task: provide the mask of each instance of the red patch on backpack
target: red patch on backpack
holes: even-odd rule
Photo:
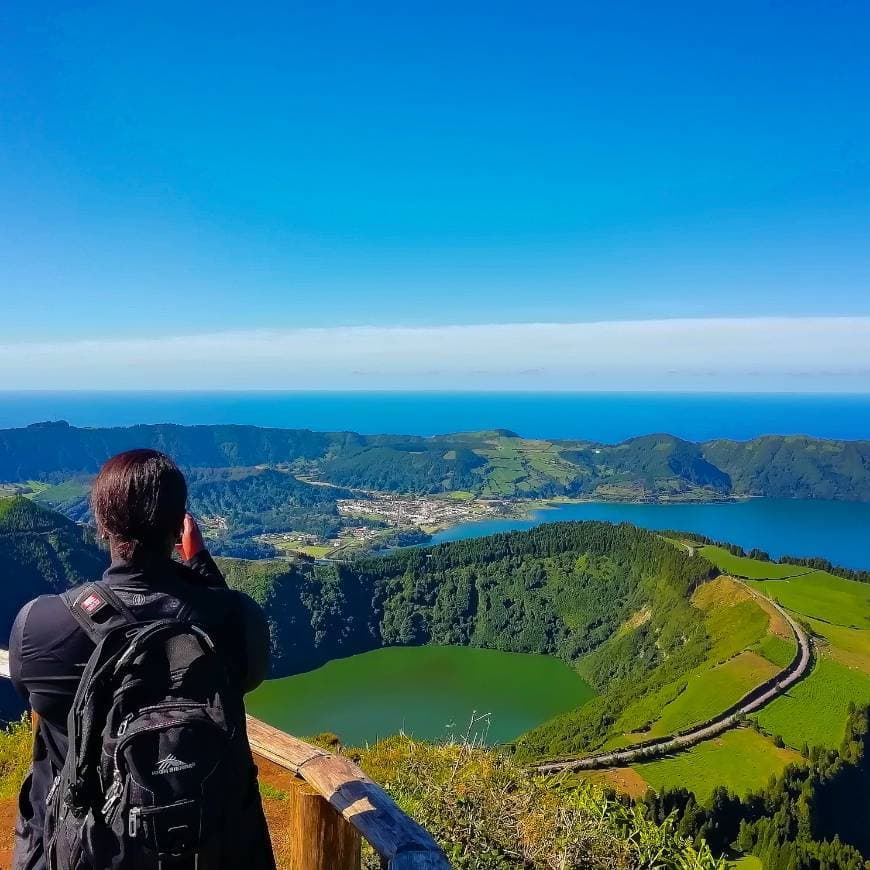
[[[97,594],[92,592],[79,603],[80,608],[88,615],[92,615],[98,611],[105,603],[103,599]]]

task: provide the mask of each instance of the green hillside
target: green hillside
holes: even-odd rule
[[[623,636],[626,643],[646,650],[645,671],[682,643],[684,634],[704,633],[701,616],[689,601],[692,589],[713,571],[705,560],[687,555],[653,534],[630,526],[586,522],[550,524],[528,531],[411,550],[353,563],[315,566],[268,562],[254,563],[227,561],[222,563],[231,582],[252,592],[265,606],[276,627],[276,668],[281,674],[307,670],[334,658],[388,645],[472,645],[508,651],[556,654],[570,663],[603,646],[634,612],[654,603],[654,619]],[[603,665],[592,679],[600,686],[610,681],[621,668],[635,669],[626,655],[614,661],[612,674]]]
[[[151,447],[168,452],[186,469],[250,468],[267,465],[315,475],[338,486],[406,493],[434,493],[461,490],[487,496],[527,497],[576,496],[604,499],[691,500],[751,496],[778,498],[816,498],[870,501],[870,442],[821,440],[806,437],[766,436],[745,442],[723,440],[695,443],[664,434],[642,436],[613,445],[582,441],[529,440],[503,430],[430,437],[319,432],[238,426],[143,425],[125,428],[84,429],[57,422],[0,431],[0,482],[19,483],[34,481],[55,483],[94,474],[109,455],[133,447]]]
[[[89,532],[62,516],[34,504],[23,496],[0,500],[0,576],[5,580],[0,586],[0,646],[7,646],[11,624],[18,611],[26,602],[40,594],[62,591],[70,585],[100,576],[108,562],[106,553],[98,548]]]

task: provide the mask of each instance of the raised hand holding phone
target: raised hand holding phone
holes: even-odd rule
[[[188,561],[206,548],[203,536],[194,517],[188,511],[185,515],[180,541],[176,545],[176,549],[181,556],[183,560]]]

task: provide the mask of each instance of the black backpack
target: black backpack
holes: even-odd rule
[[[256,779],[247,741],[241,691],[232,688],[229,668],[205,631],[190,620],[189,608],[172,595],[111,588],[99,581],[64,594],[64,601],[96,647],[86,666],[68,718],[69,747],[64,765],[47,798],[44,844],[48,870],[208,870],[226,868],[272,866],[271,849],[262,861],[254,854],[238,854],[239,848],[252,842],[246,835],[263,824]]]

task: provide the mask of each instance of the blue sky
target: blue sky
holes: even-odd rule
[[[870,357],[842,349],[843,317],[860,336],[870,315],[870,63],[864,37],[870,28],[870,7],[865,2],[657,3],[246,3],[35,2],[0,6],[0,350],[12,361],[24,355],[32,361],[0,372],[0,387],[158,386],[148,360],[165,354],[167,340],[197,338],[202,367],[167,377],[176,386],[314,386],[299,383],[298,356],[284,347],[279,362],[251,364],[248,351],[232,358],[227,348],[254,346],[267,329],[273,342],[305,346],[300,331],[316,329],[322,346],[344,340],[347,327],[367,327],[372,344],[332,372],[322,385],[397,386],[412,365],[412,386],[507,386],[515,341],[541,334],[515,329],[487,346],[499,365],[455,370],[422,357],[411,361],[382,347],[395,327],[420,329],[421,347],[435,334],[456,359],[474,356],[449,327],[700,319],[697,335],[718,335],[722,350],[746,354],[745,372],[724,366],[717,384],[724,389],[799,381],[801,360],[783,359],[779,344],[807,325],[752,331],[783,320],[808,318],[818,369],[806,370],[813,389],[870,389]],[[645,389],[679,386],[691,373],[664,343],[654,368],[680,377],[641,378],[647,367],[627,341],[619,357],[627,363],[622,379]],[[586,387],[588,364],[547,368],[533,353],[538,386]],[[750,346],[736,327],[729,344],[723,318],[750,319],[750,333],[770,335],[770,348]],[[120,367],[106,364],[108,352],[125,355],[125,339],[145,349]],[[820,333],[815,317],[839,318]]]

